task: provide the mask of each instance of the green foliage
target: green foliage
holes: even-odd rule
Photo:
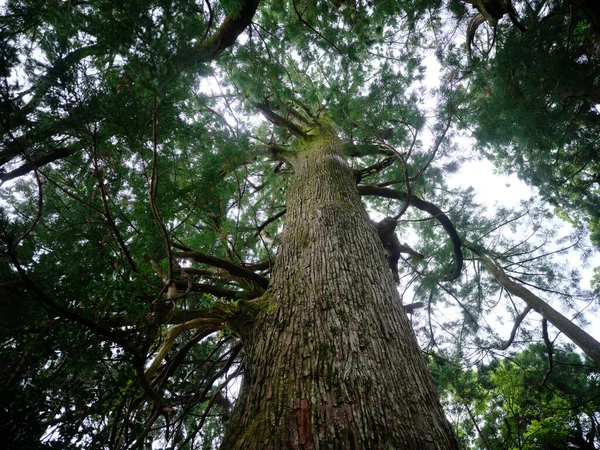
[[[430,359],[430,366],[447,407],[452,413],[464,448],[475,449],[496,449],[517,448],[530,450],[539,449],[592,448],[598,444],[599,396],[599,371],[590,361],[583,358],[571,348],[555,349],[552,368],[548,373],[547,350],[543,344],[536,344],[506,359],[479,366],[475,369],[464,370],[453,364],[434,358]]]
[[[445,179],[473,156],[455,143],[455,123],[474,128],[480,147],[502,168],[513,168],[577,223],[588,221],[594,240],[600,232],[597,198],[597,111],[586,103],[598,87],[595,60],[586,57],[583,40],[589,23],[577,11],[570,26],[565,14],[551,14],[522,36],[500,25],[496,53],[467,70],[465,52],[449,42],[446,33],[453,20],[444,10],[447,6],[459,21],[469,14],[462,1],[265,1],[242,28],[226,29],[241,18],[248,1],[123,1],[49,2],[10,0],[0,7],[0,376],[7,382],[1,387],[0,434],[11,448],[143,448],[147,447],[208,448],[221,438],[230,417],[233,397],[226,389],[238,374],[242,343],[227,319],[210,317],[223,303],[261,298],[258,304],[269,315],[277,312],[261,282],[268,282],[285,220],[285,193],[299,144],[286,126],[274,126],[258,115],[257,103],[310,134],[324,116],[335,126],[354,170],[381,165],[365,174],[361,184],[388,186],[437,205],[462,236],[488,250],[521,281],[538,287],[567,309],[590,297],[577,288],[577,274],[549,257],[552,232],[544,225],[552,218],[545,205],[524,203],[513,209],[497,207],[492,215],[476,202],[474,191],[449,189]],[[438,217],[409,204],[399,220],[398,235],[425,257],[400,261],[402,297],[427,303],[428,319],[416,316],[413,327],[426,348],[472,361],[485,359],[502,334],[489,317],[509,322],[523,310],[466,251],[465,274],[451,283],[443,281],[453,267],[454,248]],[[541,372],[517,371],[508,360],[485,370],[464,372],[440,363],[434,367],[451,411],[462,413],[459,395],[495,435],[530,442],[573,442],[574,418],[558,410],[572,408],[593,385],[562,365],[554,369],[583,383],[568,395],[545,394],[543,406],[553,413],[536,414],[526,398]],[[179,333],[154,373],[143,375],[168,340],[172,327],[169,306],[212,324]],[[425,86],[424,55],[435,50],[461,76],[445,78],[434,93]],[[491,391],[517,395],[510,429],[504,428],[505,404],[490,409],[480,383]],[[364,198],[374,218],[397,216],[404,208],[404,201]],[[517,335],[523,340],[540,339],[535,323],[525,323]],[[458,430],[464,444],[473,443],[473,425],[461,420]],[[234,34],[237,43],[218,49],[226,30]],[[542,229],[544,242],[527,237]],[[424,101],[435,94],[435,113]],[[166,298],[173,282],[178,289],[174,298]],[[560,379],[550,378],[546,385],[558,388]],[[523,353],[536,366],[539,358]],[[159,414],[166,404],[173,411]]]
[[[504,171],[518,174],[521,179],[539,188],[540,194],[576,225],[589,227],[595,245],[599,243],[596,231],[599,222],[600,200],[598,193],[598,179],[599,165],[597,145],[600,116],[598,109],[600,82],[598,75],[598,56],[589,53],[583,38],[590,25],[582,11],[575,9],[571,12],[563,4],[535,1],[520,9],[521,20],[529,29],[524,33],[507,23],[498,28],[494,50],[490,56],[480,59],[477,54],[467,66],[454,56],[444,55],[449,72],[466,71],[473,73],[464,78],[464,88],[468,93],[462,114],[464,126],[473,129],[480,149]]]

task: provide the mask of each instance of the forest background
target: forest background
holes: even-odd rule
[[[593,0],[258,1],[31,1],[4,1],[0,7],[0,240],[1,430],[9,448],[383,448],[586,448],[600,447],[600,345],[593,321],[598,310],[599,270],[584,266],[600,245],[599,151],[600,89],[600,6]],[[517,204],[481,205],[461,168],[485,157],[501,173],[517,175],[529,191]],[[428,86],[425,59],[437,58],[439,86]],[[595,271],[590,286],[581,286],[581,269]]]

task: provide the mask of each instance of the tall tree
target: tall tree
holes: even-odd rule
[[[340,153],[342,143],[330,124],[322,122],[312,124],[313,132],[289,161],[295,173],[288,190],[286,220],[268,293],[261,301],[267,303],[249,331],[244,331],[242,339],[245,345],[244,380],[233,422],[244,426],[231,426],[221,448],[297,448],[328,445],[338,448],[457,448],[453,435],[443,416],[435,391],[425,376],[424,362],[407,321],[376,231],[361,204],[354,175]]]
[[[373,142],[382,124],[403,113],[412,115],[404,130],[420,128],[418,112],[390,91],[361,90],[369,70],[360,70],[359,55],[396,35],[396,10],[387,5],[372,11],[359,4],[346,10],[324,2],[316,5],[293,2],[265,8],[250,27],[258,2],[203,3],[189,2],[120,3],[98,2],[80,4],[9,2],[3,12],[3,197],[2,234],[4,310],[5,361],[6,436],[12,446],[141,448],[153,439],[156,424],[163,428],[163,439],[184,448],[198,442],[211,410],[228,417],[232,405],[223,390],[241,370],[244,382],[222,448],[389,447],[451,449],[457,445],[401,305],[381,241],[359,198],[355,173],[344,161],[343,151],[360,155],[353,140],[346,137],[350,150],[341,148],[346,128],[359,130],[366,153],[394,155]],[[224,109],[241,100],[277,125],[274,134],[263,125],[249,141],[249,127],[230,123],[240,112]],[[197,92],[204,75],[213,75],[221,95]],[[405,69],[387,66],[370,70],[380,80]],[[283,202],[286,206],[285,232],[275,246],[268,237],[280,231]],[[247,43],[222,55],[244,30]],[[375,113],[375,99],[391,102],[383,116]],[[395,85],[410,85],[416,65]],[[365,99],[371,103],[366,115],[354,109]],[[221,54],[223,60],[211,67],[206,64]],[[390,49],[408,61],[408,52]],[[332,70],[341,62],[347,73]],[[397,143],[407,141],[400,129]],[[294,52],[308,59],[297,63]],[[216,434],[221,421],[212,421]],[[273,32],[283,25],[281,37]]]
[[[95,0],[83,3],[9,1],[2,11],[2,198],[0,215],[3,362],[3,434],[15,448],[141,448],[147,446],[250,448],[457,448],[456,438],[448,424],[404,310],[414,311],[419,304],[401,305],[410,294],[427,305],[430,343],[434,341],[433,311],[439,296],[457,299],[465,318],[450,325],[446,344],[457,351],[479,340],[480,323],[493,302],[484,302],[479,268],[463,244],[463,235],[480,246],[501,227],[516,222],[503,210],[492,220],[484,219],[470,192],[447,190],[443,177],[464,159],[450,140],[454,123],[464,111],[464,92],[443,84],[434,115],[423,106],[421,52],[435,41],[425,30],[435,28],[428,2],[319,2],[197,1],[111,2]],[[503,242],[509,257],[527,255],[513,264],[522,269],[540,258],[534,244]],[[548,287],[538,274],[522,273],[519,278]],[[238,399],[228,391],[242,378]],[[503,302],[517,309],[510,295]]]

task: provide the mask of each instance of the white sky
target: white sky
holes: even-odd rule
[[[449,176],[446,180],[450,188],[467,188],[472,185],[476,193],[475,200],[491,209],[496,205],[510,206],[518,204],[519,200],[526,200],[536,196],[535,188],[529,186],[518,179],[516,175],[505,175],[497,174],[492,163],[486,160],[465,163],[458,172]],[[593,268],[600,265],[600,255],[596,254],[591,257],[587,264],[583,267],[581,256],[578,252],[572,251],[567,254],[557,258],[566,258],[572,266],[577,266],[582,272],[581,289],[590,289],[590,284],[593,274]],[[584,313],[584,317],[592,323],[584,329],[595,338],[600,341],[600,317]],[[572,227],[568,224],[556,219],[561,226],[563,234],[567,234]],[[549,302],[554,307],[560,310],[560,305],[553,302]],[[571,315],[563,310],[566,316],[571,319]]]

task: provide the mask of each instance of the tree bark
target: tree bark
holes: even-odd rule
[[[293,160],[295,176],[289,187],[286,220],[270,288],[262,301],[263,308],[249,332],[242,335],[245,352],[243,363],[244,379],[239,397],[221,449],[458,449],[458,445],[441,407],[435,387],[404,312],[377,233],[361,203],[352,171],[339,154],[341,143],[333,131],[324,125],[320,134],[311,138]]]

